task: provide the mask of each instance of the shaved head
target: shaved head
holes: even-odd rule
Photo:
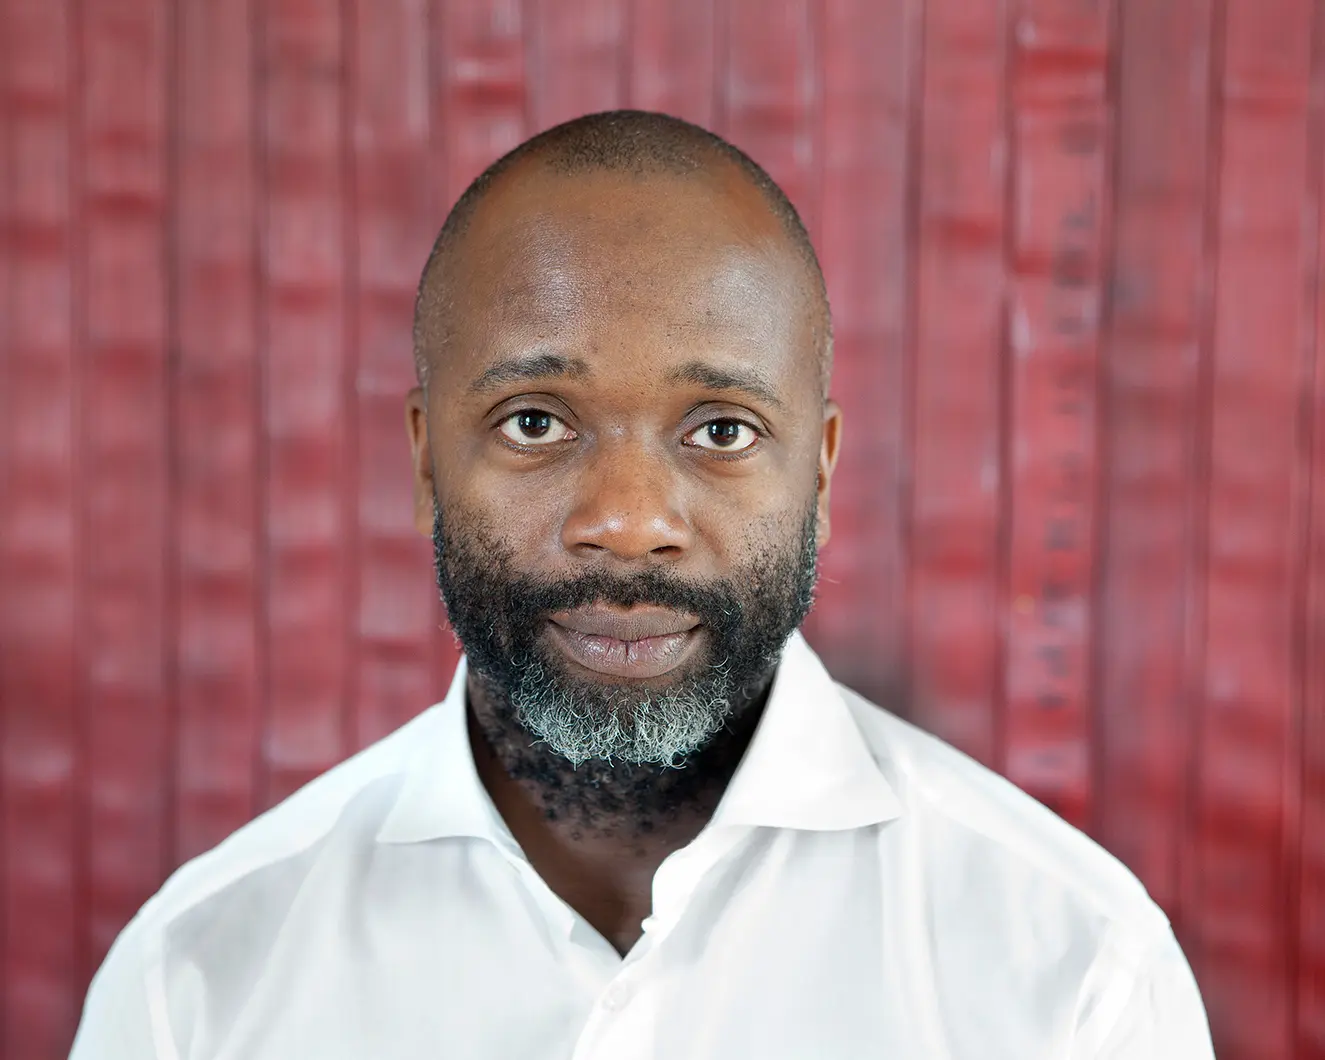
[[[629,109],[588,115],[553,127],[528,140],[498,159],[473,181],[452,208],[436,240],[422,274],[416,300],[414,334],[416,369],[420,383],[426,387],[435,355],[448,345],[452,332],[449,320],[453,305],[452,276],[455,255],[482,204],[506,180],[552,176],[571,177],[599,172],[642,178],[702,179],[735,178],[755,191],[780,228],[788,248],[802,260],[807,287],[801,293],[810,314],[819,361],[822,390],[826,397],[832,354],[831,315],[822,271],[808,234],[794,206],[776,182],[749,156],[722,138],[698,126],[664,114]]]

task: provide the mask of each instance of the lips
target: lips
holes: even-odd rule
[[[597,606],[552,614],[548,626],[552,641],[573,663],[600,675],[641,680],[662,676],[678,666],[689,656],[699,638],[700,624],[694,616],[663,609],[641,607],[623,610]]]

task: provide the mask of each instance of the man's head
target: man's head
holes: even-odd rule
[[[445,224],[420,284],[414,332],[421,387],[410,395],[408,411],[416,480],[416,522],[435,540],[439,581],[453,624],[483,690],[566,758],[677,764],[765,688],[783,644],[810,607],[816,548],[828,537],[828,486],[838,450],[841,414],[825,396],[831,337],[822,277],[800,220],[777,186],[749,159],[708,132],[663,115],[619,112],[581,118],[536,137],[495,164],[463,195]]]

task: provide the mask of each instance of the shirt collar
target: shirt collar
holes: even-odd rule
[[[865,740],[840,691],[800,632],[794,634],[785,648],[765,710],[750,744],[715,813],[713,824],[774,827],[822,831],[858,828],[899,817],[902,805]]]
[[[871,752],[837,686],[800,633],[794,633],[785,648],[766,707],[750,745],[716,811],[711,825],[825,830],[844,830],[884,822],[900,815],[902,805]],[[383,843],[406,843],[461,836],[483,837],[513,851],[518,847],[478,777],[470,745],[466,715],[466,662],[462,657],[445,700],[432,709],[432,718],[419,734],[420,742],[410,757],[404,783],[376,838]]]
[[[488,839],[510,850],[518,846],[481,782],[473,758],[466,711],[467,661],[461,656],[446,698],[430,710],[429,724],[417,735],[418,744],[409,757],[404,782],[392,807],[377,834],[378,841],[388,843],[412,843],[447,837],[474,837]]]

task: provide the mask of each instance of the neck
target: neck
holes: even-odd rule
[[[701,828],[711,817],[750,742],[767,696],[768,682],[733,713],[729,723],[678,768],[594,760],[576,766],[532,737],[499,694],[471,674],[468,686],[470,732],[480,776],[505,817],[503,802],[533,810],[544,825],[584,839],[606,835],[625,841],[642,841],[679,829],[687,832],[697,820]]]
[[[624,955],[635,944],[651,908],[653,877],[666,856],[690,843],[710,820],[751,739],[767,696],[767,686],[733,715],[728,724],[680,768],[589,761],[574,769],[568,760],[534,741],[507,706],[470,676],[468,721],[476,768],[498,811],[528,860],[546,884]]]

